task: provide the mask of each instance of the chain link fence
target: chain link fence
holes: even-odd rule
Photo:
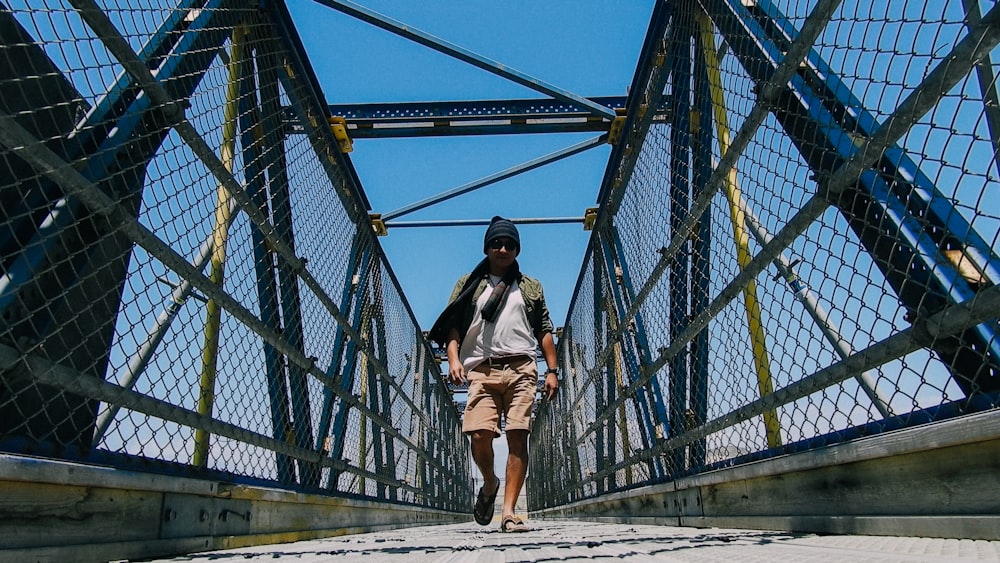
[[[1000,118],[992,53],[1000,37],[997,9],[992,2],[889,3],[693,0],[658,4],[630,96],[628,117],[603,185],[599,214],[559,346],[564,392],[541,408],[532,441],[531,510],[537,510],[685,476],[995,407],[1000,389],[1000,344],[997,340],[1000,205],[990,191],[997,189]],[[651,115],[659,102],[667,107],[665,118]]]
[[[0,253],[4,269],[0,281],[0,447],[7,452],[49,456],[153,471],[408,503],[467,512],[472,494],[470,466],[456,411],[430,351],[372,232],[364,199],[342,142],[328,124],[323,99],[282,4],[229,0],[154,1],[137,8],[120,2],[4,0],[0,10]]]

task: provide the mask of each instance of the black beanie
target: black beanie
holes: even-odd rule
[[[488,245],[491,240],[502,237],[508,237],[517,243],[518,247],[520,247],[519,233],[514,223],[499,216],[494,216],[491,220],[490,224],[486,231],[484,239],[484,253],[488,253]]]

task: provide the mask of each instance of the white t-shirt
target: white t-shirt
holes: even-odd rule
[[[497,276],[489,275],[489,285],[477,300],[471,324],[462,342],[460,353],[461,360],[466,371],[470,371],[488,357],[524,354],[534,356],[538,345],[527,317],[525,304],[517,281],[511,286],[495,323],[488,323],[483,318],[481,312],[493,289],[501,278]]]

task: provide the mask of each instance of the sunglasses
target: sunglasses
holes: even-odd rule
[[[507,250],[512,252],[517,251],[518,247],[517,243],[511,239],[505,238],[503,239],[499,238],[490,240],[489,247],[494,250],[499,250],[502,248],[506,248]]]

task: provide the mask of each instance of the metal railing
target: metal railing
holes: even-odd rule
[[[349,496],[467,513],[473,496],[467,446],[438,367],[372,231],[362,190],[328,123],[327,107],[282,4],[213,0],[162,1],[131,9],[87,0],[71,0],[38,6],[17,0],[0,7],[0,256],[4,265],[0,286],[0,446],[4,451],[339,496]]]
[[[978,3],[953,1],[921,6],[874,6],[865,2],[696,0],[658,4],[629,97],[627,121],[602,185],[599,212],[559,347],[564,393],[541,408],[532,437],[533,452],[529,496],[531,510],[540,510],[864,436],[998,407],[1000,387],[1000,343],[997,339],[1000,209],[989,193],[997,187],[1000,135],[992,54],[1000,38],[1000,16],[994,6],[981,15]],[[647,109],[664,103],[668,117],[654,120]]]
[[[533,432],[529,502],[533,511],[996,407],[1000,390],[1000,344],[997,340],[1000,205],[988,194],[997,184],[1000,122],[992,54],[1000,37],[997,8],[956,0],[911,9],[834,1],[798,2],[689,0],[658,3],[627,103],[625,123],[601,187],[597,219],[559,346],[564,383],[557,402],[541,405]],[[51,1],[44,10],[21,0],[0,7],[0,449],[8,452],[468,513],[473,493],[467,445],[438,366],[373,235],[363,191],[327,120],[327,107],[281,3],[190,0],[134,9],[84,0]]]

